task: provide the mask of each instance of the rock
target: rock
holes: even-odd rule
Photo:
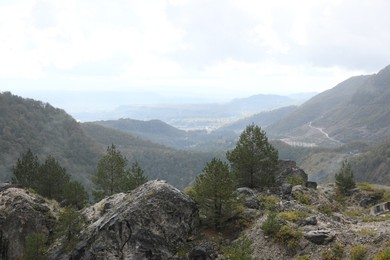
[[[317,182],[309,181],[308,180],[305,184],[306,187],[312,189],[317,189]]]
[[[293,179],[300,179],[302,184],[306,183],[308,179],[308,176],[303,170],[296,166],[296,162],[291,160],[279,160],[278,163],[278,173],[276,177],[276,182],[279,186],[283,184],[284,183],[288,183],[290,177],[293,177]]]
[[[379,195],[372,195],[368,197],[362,199],[359,203],[360,206],[365,208],[369,207],[369,206],[377,203],[382,197]]]
[[[241,188],[237,188],[236,191],[236,192],[242,195],[253,197],[256,196],[256,192],[249,188],[245,187],[239,187]]]
[[[282,193],[283,195],[287,195],[291,194],[292,190],[292,185],[289,183],[283,183],[281,189],[282,189]]]
[[[308,232],[304,234],[304,237],[311,242],[318,245],[323,245],[327,244],[332,241],[335,237],[335,233],[330,230],[326,229],[322,230],[313,230]]]
[[[189,255],[188,259],[191,260],[211,260],[210,256],[208,254],[206,249],[201,247],[195,247],[191,252]]]
[[[259,208],[261,204],[257,197],[257,196],[256,192],[249,188],[245,187],[240,187],[239,189],[238,187],[236,191],[242,199],[246,207],[252,209],[259,209]]]
[[[311,216],[309,217],[298,221],[297,224],[298,227],[310,225],[316,225],[317,223],[317,218],[315,216]]]
[[[182,245],[187,242],[188,237],[194,232],[199,223],[199,218],[197,205],[190,197],[163,181],[150,181],[128,193],[119,193],[105,199],[85,210],[84,213],[90,222],[81,235],[80,239],[75,248],[69,252],[64,248],[59,247],[50,249],[48,259],[172,259]]]
[[[34,232],[48,236],[53,233],[54,226],[56,220],[54,216],[57,209],[52,205],[47,204],[43,198],[36,194],[27,191],[14,185],[8,185],[2,184],[0,190],[0,253],[1,259],[20,259],[22,258],[25,246],[25,238],[30,234]]]
[[[386,202],[383,203],[379,204],[378,204],[372,207],[370,211],[370,214],[375,216],[378,215],[386,213],[390,211],[390,201]]]

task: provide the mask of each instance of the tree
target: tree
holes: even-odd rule
[[[70,175],[67,173],[65,168],[63,168],[55,158],[49,155],[45,161],[40,167],[39,171],[38,178],[37,192],[42,195],[50,199],[54,199],[58,201],[62,201],[64,197],[64,187],[70,180]]]
[[[12,178],[12,182],[18,184],[19,184],[25,187],[29,187],[35,189],[36,189],[37,183],[37,179],[40,165],[37,156],[33,154],[33,153],[30,148],[26,153],[21,155],[21,158],[18,158],[16,163],[17,164],[13,166],[13,173],[14,177]]]
[[[349,190],[353,188],[355,188],[355,184],[354,177],[350,164],[346,161],[343,161],[342,165],[338,172],[335,175],[336,185],[340,193],[344,195],[346,195]]]
[[[275,172],[277,168],[278,160],[278,151],[269,143],[265,133],[259,126],[252,124],[247,126],[243,133],[241,134],[234,150],[227,152],[227,158],[231,165],[233,171],[237,177],[239,185],[251,188],[264,187],[273,185],[275,181]]]
[[[125,179],[123,182],[123,189],[124,191],[128,190],[132,190],[145,183],[149,180],[147,178],[144,174],[144,171],[139,165],[137,161],[133,163],[131,168],[127,170],[125,175]]]
[[[215,229],[219,230],[223,221],[229,217],[234,213],[235,199],[235,187],[236,185],[234,177],[230,172],[228,164],[221,161],[221,160],[215,158],[210,162],[208,163],[204,169],[202,174],[197,177],[193,187],[193,193],[195,201],[199,203],[201,212],[213,225]]]
[[[84,218],[75,208],[71,207],[65,207],[61,212],[59,218],[58,223],[56,227],[56,234],[59,236],[64,236],[67,245],[71,245],[71,243],[75,243],[77,237],[81,231],[85,223],[85,219]]]
[[[47,237],[42,234],[33,232],[26,236],[26,243],[24,251],[23,260],[42,260],[47,259],[46,256],[47,245],[46,247]]]
[[[78,209],[82,209],[84,207],[88,200],[88,194],[85,189],[83,185],[80,182],[76,181],[71,181],[67,183],[66,183],[64,187],[64,199],[66,200],[67,204],[73,206]]]
[[[111,146],[107,148],[107,154],[101,158],[98,163],[97,170],[95,177],[93,180],[98,189],[94,192],[94,196],[98,199],[109,196],[122,191],[123,183],[125,175],[125,168],[127,164],[127,160],[116,147],[113,143]]]

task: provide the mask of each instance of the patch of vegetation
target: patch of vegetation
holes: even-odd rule
[[[328,216],[331,216],[333,212],[334,211],[332,206],[329,204],[324,204],[319,206],[318,207],[318,211]]]
[[[283,225],[275,235],[275,240],[283,244],[287,244],[287,248],[291,250],[295,250],[298,246],[299,239],[303,236],[302,232],[299,230],[288,225]]]
[[[373,235],[377,233],[373,230],[369,229],[362,229],[356,232],[359,234],[364,235]]]
[[[357,186],[359,189],[366,191],[373,191],[375,190],[373,186],[369,183],[365,182],[361,183],[358,183]]]
[[[247,237],[244,235],[239,238],[232,243],[232,245],[225,249],[225,255],[231,260],[251,260],[253,259],[252,255],[253,251],[253,247],[252,246],[253,242]]]
[[[297,175],[289,175],[287,178],[287,182],[293,186],[300,185],[305,185],[305,180],[301,177]]]
[[[367,253],[368,247],[364,245],[355,245],[350,247],[350,259],[353,260],[364,260],[366,253]]]
[[[293,222],[296,222],[302,219],[307,218],[310,214],[306,212],[300,211],[286,211],[278,213],[278,217],[279,217],[282,219]]]
[[[274,235],[279,231],[282,226],[281,220],[277,217],[277,213],[275,212],[270,212],[267,217],[267,218],[263,223],[261,227],[261,228],[267,236],[268,235]]]
[[[339,170],[335,175],[335,180],[337,188],[340,193],[344,195],[347,195],[349,190],[353,189],[356,185],[354,180],[354,176],[350,165],[346,160],[342,164],[341,168]]]
[[[344,209],[343,214],[351,218],[356,218],[360,217],[364,215],[364,211],[360,210],[345,210]]]
[[[304,256],[299,256],[295,259],[300,260],[310,260],[310,255],[302,255]]]
[[[259,196],[258,198],[263,204],[266,210],[273,211],[275,211],[279,202],[279,198],[278,197],[273,195],[268,195],[270,196]]]
[[[389,221],[390,219],[390,213],[385,213],[387,214],[384,214],[376,216],[369,216],[362,218],[362,222],[374,222]]]
[[[379,252],[374,256],[373,260],[386,260],[390,259],[390,247],[388,247],[384,249]]]
[[[310,196],[303,193],[297,192],[298,193],[294,193],[294,196],[298,202],[305,205],[309,205],[311,204],[311,200]]]
[[[40,233],[36,233],[34,232],[27,235],[26,239],[26,243],[23,256],[23,260],[45,260],[46,258],[47,245],[46,247],[47,240],[47,237]]]
[[[344,252],[345,245],[339,242],[336,242],[331,248],[326,250],[322,251],[322,256],[324,260],[341,260]]]

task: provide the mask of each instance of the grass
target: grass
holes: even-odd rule
[[[373,235],[377,233],[373,230],[369,229],[360,229],[362,230],[358,230],[357,233],[363,235]]]
[[[279,198],[273,195],[269,195],[271,196],[259,196],[259,198],[258,198],[264,205],[265,209],[271,211],[275,211],[279,202]]]
[[[296,222],[302,219],[309,217],[310,215],[309,213],[301,211],[286,211],[278,213],[278,216],[282,219],[293,222]]]
[[[368,247],[364,245],[355,245],[350,247],[350,259],[353,260],[364,260],[366,253],[367,253]]]
[[[390,213],[385,213],[387,214],[384,214],[376,216],[369,216],[362,218],[362,222],[377,222],[386,221],[390,221]]]

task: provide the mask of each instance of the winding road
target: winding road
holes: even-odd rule
[[[327,133],[321,128],[316,127],[312,126],[312,121],[310,121],[309,126],[311,128],[321,132],[327,139],[333,142],[335,142],[341,144],[342,144],[341,142],[329,136],[329,134]]]

